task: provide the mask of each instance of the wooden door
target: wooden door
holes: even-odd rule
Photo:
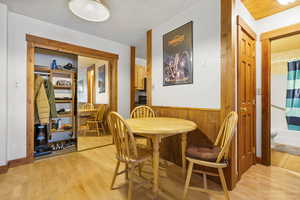
[[[256,39],[252,35],[253,32],[249,33],[241,24],[238,28],[238,111],[239,115],[238,132],[238,167],[240,176],[250,168],[256,161],[256,138],[255,134],[256,124],[256,65]]]

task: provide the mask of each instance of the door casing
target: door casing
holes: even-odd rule
[[[27,105],[26,128],[27,132],[26,137],[26,146],[26,158],[27,162],[32,162],[34,159],[33,153],[34,151],[34,86],[34,56],[36,47],[48,49],[66,53],[76,54],[74,55],[89,57],[108,61],[109,65],[109,72],[110,76],[109,87],[110,95],[109,93],[110,111],[118,111],[118,63],[119,55],[111,53],[97,50],[57,41],[28,34],[26,35],[27,47]]]
[[[271,122],[271,91],[270,93],[271,81],[270,77],[271,75],[271,42],[274,40],[294,35],[300,34],[300,23],[296,24],[277,29],[268,32],[262,33],[260,37],[262,49],[262,107],[262,156],[261,160],[262,164],[269,166],[271,165],[271,144],[270,140]]]

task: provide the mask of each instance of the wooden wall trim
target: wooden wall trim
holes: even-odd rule
[[[268,39],[272,40],[281,38],[293,35],[298,34],[300,33],[300,23],[296,23],[298,24],[295,24],[281,28],[277,29],[267,32],[261,34],[260,39],[262,41]]]
[[[152,105],[152,30],[149,30],[147,33],[147,86],[146,90],[147,96],[147,105],[150,106]]]
[[[26,142],[26,154],[28,159],[33,159],[34,155],[33,156],[34,142],[34,109],[35,111],[34,104],[34,73],[33,75],[34,69],[34,61],[35,63],[34,54],[34,46],[32,42],[28,42],[27,45],[27,95],[26,116],[26,129],[27,133]]]
[[[235,61],[236,53],[236,40],[237,34],[235,10],[235,0],[221,0],[221,117],[221,122],[225,119],[226,115],[230,112],[236,110],[236,59]],[[236,146],[235,142],[232,142],[229,155],[229,166],[226,170],[226,179],[229,189],[233,189],[235,186],[238,179],[236,160],[237,159],[235,150]],[[233,139],[233,141],[236,141],[236,135]]]
[[[130,98],[130,110],[132,111],[135,105],[135,96],[136,92],[135,87],[135,78],[136,74],[135,70],[136,62],[135,63],[136,57],[136,47],[132,46],[131,47],[131,74],[130,81],[131,79],[130,84],[131,82],[130,89],[131,93]]]
[[[11,168],[26,164],[32,163],[33,159],[26,157],[24,158],[17,159],[9,161],[8,162],[8,167]]]
[[[109,61],[110,69],[111,78],[110,79],[110,103],[109,101],[110,106],[110,110],[113,111],[118,111],[118,60],[116,59]]]
[[[270,130],[271,112],[270,93],[270,86],[271,82],[270,78],[271,72],[271,41],[268,39],[264,39],[266,40],[262,40],[262,163],[268,166],[271,165],[271,157]]]
[[[0,166],[0,174],[7,173],[9,167],[7,166],[9,165],[2,165],[4,166]]]
[[[188,145],[198,145],[213,144],[218,134],[219,129],[220,125],[220,110],[211,110],[192,108],[173,107],[155,106],[150,107],[153,109],[157,116],[162,117],[171,117],[184,119],[193,121],[197,124],[198,128],[194,131],[188,133]],[[172,136],[162,140],[162,145],[160,146],[162,157],[176,164],[181,165],[181,151],[180,147],[181,145],[181,141],[180,136]],[[172,149],[172,151],[169,150]]]
[[[0,167],[0,174],[5,173],[7,173],[8,169],[11,168],[16,167],[22,165],[29,164],[33,162],[33,158],[27,157],[23,157],[25,158],[21,158],[13,160],[8,161],[7,165],[1,166]]]
[[[256,34],[249,25],[245,22],[241,16],[237,16],[237,25],[241,26],[245,31],[246,29],[246,31],[252,39],[257,40],[257,36]]]
[[[90,57],[92,56],[97,58],[101,58],[105,60],[112,60],[117,59],[120,57],[116,54],[111,53],[80,46],[67,43],[53,40],[36,36],[28,34],[26,34],[26,41],[32,43],[37,47],[50,49],[60,51],[63,49],[64,52],[79,55]]]
[[[256,157],[256,163],[258,164],[262,164],[262,158],[260,157]]]
[[[193,110],[197,111],[195,110],[202,111],[216,112],[220,112],[222,110],[220,109],[203,108],[196,108],[184,107],[180,107],[164,106],[151,106],[152,108],[163,109],[167,109],[182,110]]]

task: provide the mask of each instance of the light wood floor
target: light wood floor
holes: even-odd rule
[[[97,147],[99,147],[107,145],[112,144],[112,136],[110,135],[106,135],[102,136],[79,136],[77,139],[77,145],[78,151],[83,151],[81,150],[89,149]]]
[[[114,146],[107,146],[103,148],[69,154],[61,156],[38,161],[31,164],[9,169],[8,173],[0,175],[0,199],[3,200],[126,200],[127,190],[127,186],[111,191],[109,187],[116,161],[114,158]],[[290,173],[286,170],[276,167],[268,167],[256,165],[246,172],[234,191],[230,192],[231,200],[298,200],[300,196],[300,176],[295,174]],[[167,168],[161,170],[161,187],[167,194],[167,198],[160,199],[181,199],[183,189],[184,179],[181,174],[180,168],[170,163]],[[203,200],[224,199],[219,196],[213,196],[195,191],[190,191],[188,195],[188,199],[193,200]],[[151,199],[151,188],[140,188],[134,192],[134,196],[136,200],[146,200]],[[192,185],[202,185],[201,179],[195,175],[192,179]],[[150,164],[145,167],[143,174],[148,175],[151,167]],[[126,181],[121,175],[116,184],[122,185]],[[209,186],[220,189],[218,186],[209,181]]]
[[[271,159],[272,161],[272,165],[275,166],[290,170],[296,172],[300,173],[300,156],[293,155],[288,153],[276,151],[272,150],[272,154]]]

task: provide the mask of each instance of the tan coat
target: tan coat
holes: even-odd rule
[[[44,80],[42,77],[38,76],[36,76],[35,81],[35,100],[36,108],[35,121],[36,123],[45,124],[49,124],[50,112],[50,108],[47,95],[44,84]]]

